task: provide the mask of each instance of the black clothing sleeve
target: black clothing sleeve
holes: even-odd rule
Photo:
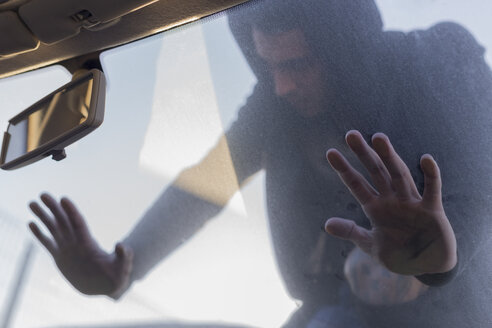
[[[192,194],[172,184],[161,194],[122,243],[131,247],[134,253],[134,260],[131,281],[140,279],[165,257],[185,242],[191,237],[213,217],[221,211],[222,207]],[[249,98],[247,102],[239,111],[238,118],[227,131],[226,138],[231,154],[239,186],[250,176],[261,169],[261,159],[265,133],[262,129],[261,116],[264,103],[261,99],[257,88]]]
[[[435,287],[442,286],[453,280],[457,274],[459,270],[459,261],[455,266],[454,268],[449,271],[443,273],[427,274],[419,275],[415,276],[418,280],[426,285]]]
[[[445,284],[469,269],[469,263],[476,257],[484,256],[487,252],[486,246],[489,242],[491,237],[489,230],[491,220],[492,176],[492,137],[490,130],[492,123],[492,75],[489,67],[484,59],[484,50],[467,30],[455,23],[441,23],[428,30],[410,33],[410,37],[413,41],[415,49],[413,61],[417,63],[415,67],[421,82],[416,92],[420,94],[420,104],[423,109],[414,123],[421,127],[426,125],[435,131],[423,130],[428,134],[427,138],[435,144],[434,149],[429,151],[435,158],[440,168],[443,184],[443,205],[457,238],[459,265],[447,273],[422,275],[416,278],[429,286],[439,286]]]

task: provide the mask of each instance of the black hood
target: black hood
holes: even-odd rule
[[[269,77],[261,59],[257,56],[252,39],[252,30],[254,26],[266,21],[273,25],[277,24],[286,31],[293,28],[300,27],[303,31],[312,49],[320,55],[329,74],[336,72],[337,76],[341,79],[340,84],[344,85],[360,79],[360,73],[353,74],[360,71],[361,64],[367,73],[367,64],[377,58],[378,48],[382,41],[382,32],[383,24],[377,7],[373,0],[260,0],[248,2],[236,10],[229,11],[229,23],[232,33],[260,84],[268,82]],[[289,22],[292,22],[292,28],[289,28]]]

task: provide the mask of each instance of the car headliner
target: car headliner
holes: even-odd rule
[[[36,50],[6,58],[0,58],[0,78],[6,77],[54,64],[74,58],[93,53],[131,42],[184,24],[218,12],[249,0],[161,0],[148,6],[123,16],[117,24],[100,31],[89,31],[84,29],[76,36],[52,45],[41,44]],[[11,0],[0,6],[0,11],[14,10],[20,5],[29,1],[17,0]]]

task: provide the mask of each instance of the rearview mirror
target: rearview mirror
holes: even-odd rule
[[[64,148],[88,134],[102,124],[104,115],[105,93],[105,78],[101,71],[93,69],[73,80],[42,99],[10,120],[7,130],[4,134],[0,160],[0,167],[6,170],[15,169],[32,163],[48,156],[52,156],[56,160],[66,158]]]

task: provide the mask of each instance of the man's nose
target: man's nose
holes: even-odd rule
[[[297,87],[295,81],[289,73],[281,70],[276,70],[278,71],[273,72],[273,77],[275,89],[275,94],[280,97],[285,96],[291,93],[296,90]]]

